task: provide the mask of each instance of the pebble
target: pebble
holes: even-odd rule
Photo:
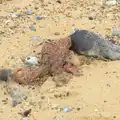
[[[33,56],[29,56],[25,59],[25,63],[30,65],[34,65],[38,64],[37,58]]]
[[[56,120],[60,120],[60,118],[56,118]]]
[[[38,37],[33,37],[32,40],[40,40],[40,38]]]
[[[36,31],[36,27],[35,26],[31,26],[29,27],[32,31]]]
[[[110,84],[106,84],[106,86],[111,87],[111,85]]]
[[[12,18],[16,18],[19,17],[15,14],[9,14],[9,16],[11,16]]]
[[[36,18],[37,20],[41,20],[41,17],[40,16],[36,16]]]
[[[23,120],[29,120],[28,117],[24,117]]]
[[[120,30],[112,30],[112,35],[114,36],[118,35],[116,36],[120,35]]]
[[[33,11],[31,10],[27,10],[26,13],[28,15],[32,15],[33,13]]]
[[[22,114],[26,117],[30,114],[31,110],[31,109],[27,110]]]
[[[73,109],[70,107],[65,107],[64,110],[64,112],[69,112]]]
[[[77,112],[78,111],[82,108],[77,108]]]

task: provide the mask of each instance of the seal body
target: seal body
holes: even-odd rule
[[[108,40],[107,40],[103,37],[102,36],[92,32],[90,32],[86,30],[78,30],[76,31],[71,35],[70,36],[72,44],[71,48],[70,49],[76,52],[76,53],[85,55],[99,57],[103,57],[108,59],[115,60],[120,59],[120,46],[115,44]]]

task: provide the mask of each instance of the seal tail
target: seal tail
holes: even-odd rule
[[[3,81],[7,82],[11,77],[12,75],[12,69],[0,69],[0,80]]]

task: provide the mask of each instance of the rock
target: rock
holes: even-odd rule
[[[16,18],[19,17],[15,14],[9,14],[9,16],[11,16],[12,18]]]
[[[36,20],[41,20],[41,17],[40,16],[36,16]]]
[[[80,111],[81,108],[80,109],[78,106],[77,111]]]
[[[31,26],[29,27],[32,31],[36,31],[36,27],[35,26]]]
[[[29,120],[28,117],[24,117],[23,120]]]
[[[27,10],[26,13],[28,15],[32,15],[33,13],[33,11],[31,10]]]
[[[60,4],[63,3],[59,0],[55,1]]]
[[[56,120],[60,120],[60,118],[56,118]]]
[[[110,84],[106,84],[106,86],[111,87],[111,85]]]
[[[64,110],[64,112],[69,112],[73,109],[70,107],[66,107],[62,110]]]
[[[32,40],[36,40],[37,41],[41,39],[38,37],[33,37]]]
[[[112,35],[115,36],[119,36],[120,34],[120,30],[112,30]]]
[[[31,109],[27,110],[22,114],[26,117],[30,114],[31,110]]]
[[[33,65],[37,65],[38,63],[38,61],[36,57],[32,56],[28,56],[25,60],[25,64]]]

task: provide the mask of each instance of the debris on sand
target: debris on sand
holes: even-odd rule
[[[39,84],[41,85],[47,80],[48,76],[55,76],[64,72],[68,72],[73,74],[74,76],[77,72],[80,73],[76,70],[74,69],[76,68],[73,64],[69,63],[68,59],[69,59],[71,54],[69,49],[71,45],[71,41],[68,36],[67,38],[65,38],[58,40],[43,44],[42,49],[38,54],[38,58],[40,62],[39,63],[38,67],[34,68],[35,69],[27,68],[19,68],[13,71],[13,80],[21,84],[29,84],[37,82],[41,83]],[[31,63],[36,61],[35,58],[31,58],[33,59],[28,59],[28,62]],[[40,53],[40,58],[39,56]],[[66,66],[68,67],[65,67]],[[43,78],[45,79],[42,79]]]
[[[25,60],[23,60],[25,64],[29,65],[30,66],[39,64],[38,63],[38,61],[36,57],[32,56],[28,56],[28,58],[27,56]]]
[[[42,18],[40,16],[36,16],[36,20],[41,20]]]
[[[27,10],[26,13],[28,15],[32,15],[33,13],[33,11],[31,10]]]
[[[32,31],[36,31],[36,27],[35,26],[31,26],[29,27]]]
[[[31,110],[31,109],[27,110],[22,114],[26,117],[30,114]]]
[[[38,37],[32,37],[32,41],[33,40],[39,41],[41,39]]]
[[[7,87],[7,91],[10,96],[11,96],[12,100],[12,107],[16,107],[17,105],[22,103],[23,101],[27,99],[27,95],[25,91],[18,85],[12,82],[9,82]]]

